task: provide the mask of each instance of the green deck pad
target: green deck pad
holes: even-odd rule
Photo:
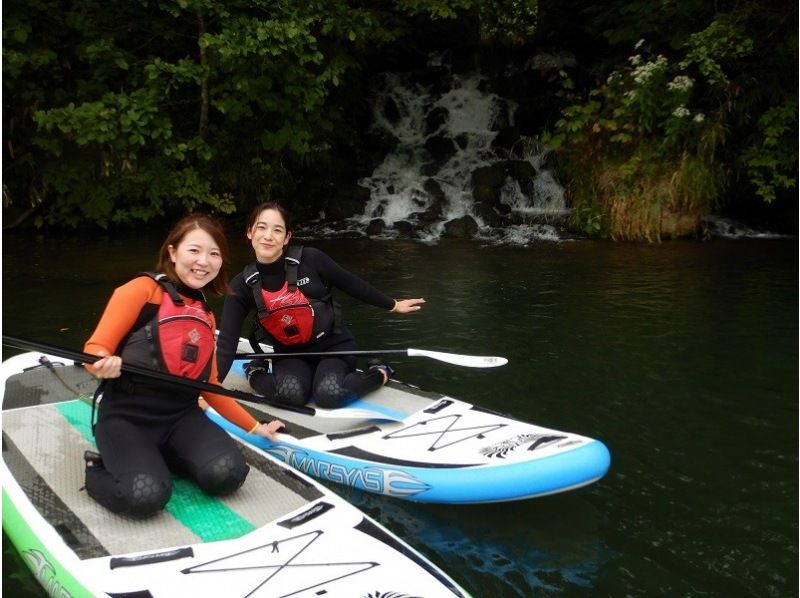
[[[165,510],[178,520],[204,542],[209,542],[237,538],[256,529],[255,525],[239,515],[217,499],[205,494],[191,481],[181,478],[173,478],[173,492]],[[94,439],[90,424],[91,406],[80,400],[75,400],[57,404],[57,409],[80,434],[94,445]]]
[[[236,538],[257,528],[254,525],[214,498],[205,494],[193,483],[184,479],[174,479],[172,496],[166,506],[166,510],[190,529],[205,542]]]

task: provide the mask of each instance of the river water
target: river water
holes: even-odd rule
[[[511,363],[496,370],[470,370],[423,359],[395,360],[398,379],[553,428],[573,431],[602,440],[612,452],[610,473],[592,486],[567,493],[523,502],[468,506],[421,505],[337,488],[346,497],[438,563],[476,597],[559,596],[798,596],[798,248],[796,240],[726,240],[666,243],[659,246],[570,241],[508,246],[451,240],[429,245],[411,241],[303,240],[327,251],[340,263],[395,297],[426,297],[423,311],[403,318],[343,299],[346,317],[364,348],[415,348],[506,356]],[[151,267],[162,236],[155,234],[113,238],[3,235],[3,332],[80,350],[112,290],[134,273]],[[42,595],[3,538],[3,591],[15,596]],[[231,272],[247,260],[247,246],[237,243]]]

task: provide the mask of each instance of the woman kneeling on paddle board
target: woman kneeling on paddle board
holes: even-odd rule
[[[220,224],[204,214],[193,214],[182,219],[170,232],[160,250],[155,273],[144,273],[116,289],[84,351],[104,358],[84,367],[102,381],[98,420],[94,431],[99,453],[86,453],[86,489],[90,496],[113,512],[141,518],[158,513],[166,504],[172,493],[171,470],[188,476],[210,495],[226,495],[242,486],[249,469],[236,443],[198,408],[198,390],[121,371],[123,362],[196,380],[217,382],[214,339],[215,319],[203,296],[203,288],[222,296],[228,289],[222,265],[228,258],[227,243]],[[203,392],[204,399],[224,417],[249,432],[274,440],[274,433],[284,425],[277,420],[261,425],[231,397]]]
[[[292,235],[289,214],[277,202],[268,202],[255,207],[248,221],[246,232],[257,259],[231,281],[232,295],[227,296],[224,305],[217,348],[218,370],[222,380],[227,375],[235,355],[243,322],[250,313],[255,315],[254,332],[250,339],[256,352],[261,352],[260,341],[268,344],[277,352],[304,352],[353,351],[357,349],[354,337],[342,321],[338,306],[331,296],[332,289],[336,288],[365,303],[396,313],[409,313],[419,310],[424,298],[395,300],[340,266],[324,252],[312,247],[288,246]],[[386,383],[393,372],[387,365],[373,364],[364,372],[356,371],[356,356],[305,357],[300,355],[271,361],[257,360],[247,365],[248,380],[254,390],[268,399],[294,405],[303,405],[313,396],[318,407],[335,408]]]

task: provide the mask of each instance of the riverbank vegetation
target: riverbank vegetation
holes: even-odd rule
[[[563,96],[568,102],[547,141],[560,150],[561,168],[576,175],[571,186],[573,226],[616,239],[655,239],[691,235],[708,212],[749,192],[768,204],[791,193],[796,198],[797,170],[797,47],[796,8],[755,2],[735,4],[721,11],[704,2],[659,3],[644,1],[603,4],[604,15],[588,25],[620,51],[616,60],[597,70],[599,83],[587,89],[577,89],[569,75],[563,72]]]
[[[456,49],[481,61],[498,54],[521,66],[541,47],[575,53],[575,66],[558,69],[547,85],[518,93],[520,106],[550,103],[540,111],[555,115],[522,134],[555,148],[555,165],[571,206],[570,225],[578,231],[607,238],[656,240],[695,234],[701,218],[719,207],[788,206],[782,213],[796,214],[797,143],[797,3],[748,2],[722,6],[694,0],[666,4],[652,0],[617,0],[599,5],[580,1],[462,0],[397,0],[388,4],[339,0],[293,2],[174,0],[124,2],[34,0],[5,5],[3,19],[3,226],[72,227],[95,223],[102,227],[143,225],[195,208],[236,215],[266,197],[289,197],[298,215],[345,212],[349,201],[364,199],[355,182],[369,170],[367,80],[382,69],[418,69],[420,57],[433,50]]]

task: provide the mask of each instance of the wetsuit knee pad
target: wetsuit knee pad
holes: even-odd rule
[[[350,393],[342,384],[343,378],[339,373],[333,372],[328,372],[319,378],[314,389],[314,395],[317,405],[324,408],[335,408],[339,406],[344,398]]]
[[[304,405],[307,401],[310,393],[310,389],[306,387],[298,377],[293,375],[286,375],[281,378],[277,385],[276,394],[276,398],[280,401],[288,404],[297,405]]]
[[[213,459],[197,472],[197,484],[208,494],[218,496],[229,494],[238,489],[244,482],[250,469],[240,451],[234,450]]]
[[[136,473],[121,476],[115,485],[113,496],[96,495],[98,493],[89,493],[99,502],[111,510],[138,519],[150,517],[162,511],[171,496],[172,488],[171,479],[160,479],[148,473]],[[87,482],[87,490],[89,486]]]

